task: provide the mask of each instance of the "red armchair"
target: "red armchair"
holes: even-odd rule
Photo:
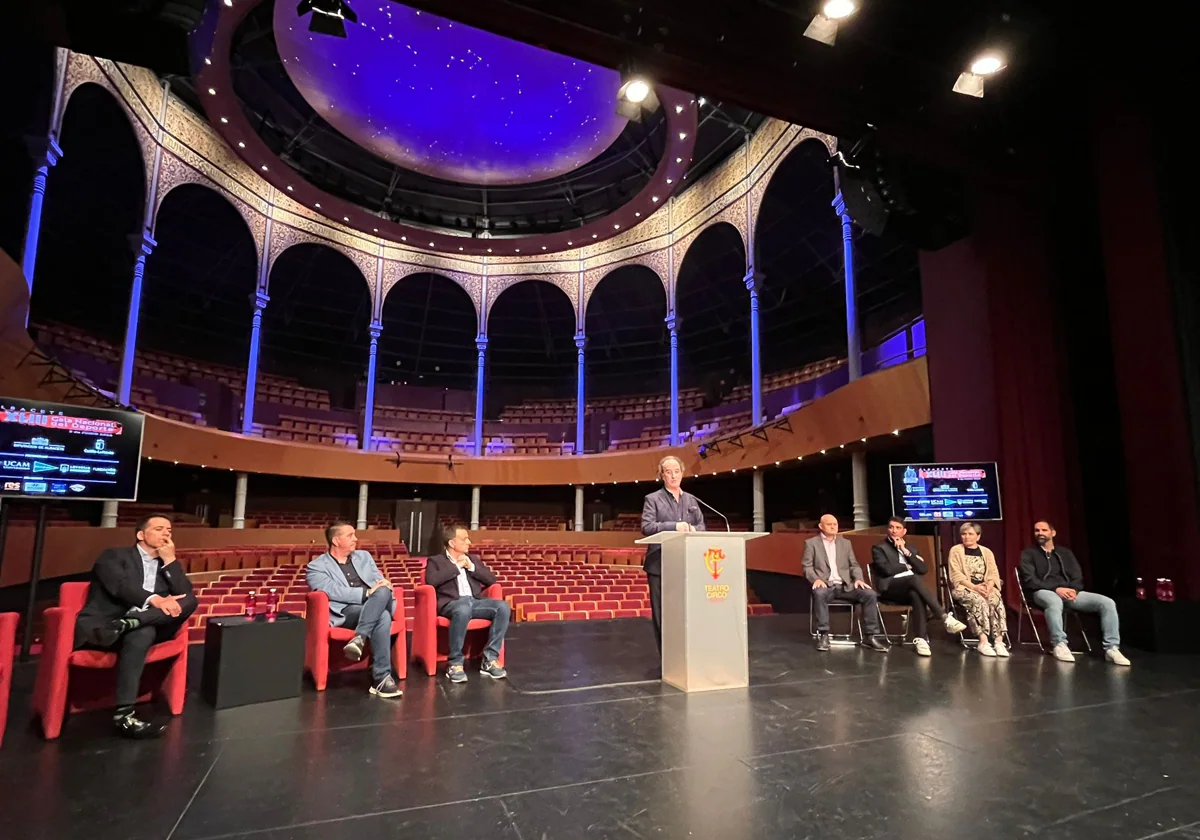
[[[0,745],[2,745],[6,725],[15,653],[15,637],[18,624],[18,614],[14,612],[0,614]]]
[[[40,720],[45,739],[58,738],[66,713],[101,708],[111,708],[114,704],[116,652],[96,650],[73,650],[76,616],[85,604],[90,583],[63,583],[59,591],[59,605],[45,610],[44,644],[36,678],[33,702],[34,716]],[[188,638],[186,622],[172,639],[152,646],[148,652],[138,702],[148,700],[152,694],[151,688],[157,682],[159,695],[166,701],[172,715],[182,714],[186,693]]]
[[[421,571],[421,584],[415,587],[415,595],[412,651],[414,660],[423,663],[426,673],[430,676],[435,675],[438,663],[448,661],[448,637],[449,619],[437,614],[437,596],[433,587],[424,583],[424,572]],[[480,658],[487,643],[491,621],[485,619],[470,619],[464,650],[465,659]],[[483,591],[483,597],[503,600],[502,586],[497,582]],[[504,645],[502,644],[498,659],[499,665],[504,666]]]
[[[329,599],[325,592],[310,591],[306,599],[306,628],[305,669],[311,674],[317,691],[325,691],[328,675],[331,670],[338,672],[367,669],[370,661],[366,657],[358,663],[351,662],[341,655],[341,648],[354,637],[355,631],[329,625]],[[393,617],[391,632],[394,638],[391,656],[393,668],[399,680],[407,679],[407,649],[405,605],[402,592],[395,592],[397,612]]]

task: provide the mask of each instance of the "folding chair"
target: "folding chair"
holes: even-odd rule
[[[953,597],[953,589],[949,579],[948,567],[943,565],[938,568],[939,585],[942,589],[942,596],[946,606],[947,612],[966,624],[966,611],[962,604]],[[977,638],[968,636],[965,630],[959,633],[960,642],[965,649],[978,649],[979,642]],[[1004,640],[1007,647],[1012,648],[1011,638],[1006,628],[1004,635]]]
[[[883,635],[890,645],[902,645],[915,643],[908,639],[912,606],[884,602],[877,598],[876,607],[879,623],[883,631]],[[902,615],[902,629],[900,634],[889,634],[884,615]],[[879,591],[874,582],[872,569],[870,563],[866,564],[867,582],[878,593]]]
[[[861,642],[864,638],[861,622],[855,611],[855,604],[851,603],[832,601],[828,606],[831,612],[831,629],[832,627],[832,612],[834,608],[845,608],[849,610],[850,632],[843,634],[830,633],[830,645],[855,646]],[[810,596],[810,634],[815,640],[819,635],[814,625],[813,610],[815,596]],[[857,626],[858,633],[858,642],[854,638],[854,630]]]
[[[1034,619],[1033,611],[1044,613],[1041,609],[1030,606],[1020,582],[1016,569],[1014,569],[1014,575],[1018,592],[1020,593],[1023,611],[1022,615],[1018,617],[1018,644],[1036,646],[1049,653],[1042,640]],[[1078,612],[1064,607],[1064,631],[1067,627],[1065,614],[1070,613],[1075,617],[1075,621],[1087,651],[1071,651],[1080,655],[1092,652],[1092,647],[1081,618]],[[1034,633],[1035,641],[1031,642],[1024,642],[1022,638],[1023,632],[1022,618],[1027,619]]]

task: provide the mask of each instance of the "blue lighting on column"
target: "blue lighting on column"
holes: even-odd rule
[[[670,439],[672,445],[679,445],[679,392],[678,369],[678,319],[674,312],[666,317],[670,338]]]
[[[373,423],[376,385],[377,353],[378,340],[382,331],[382,323],[375,323],[370,326],[370,341],[368,367],[366,386],[366,400],[364,409],[363,432],[360,448],[365,451],[372,449]]]
[[[474,439],[474,451],[476,455],[484,455],[483,447],[484,401],[486,354],[488,339],[486,335],[480,334],[476,339],[478,358]]]
[[[243,409],[242,428],[242,435],[248,435],[252,432],[254,412],[256,400],[256,387],[261,335],[263,312],[270,298],[264,293],[258,290],[255,296],[250,345]]]
[[[857,318],[851,219],[847,209],[839,186],[832,204],[841,221],[843,244],[845,303],[847,334],[847,360],[849,381],[853,381],[861,377],[861,352]]]
[[[152,252],[157,243],[148,232],[144,231],[140,236],[132,237],[133,243],[140,249],[135,261],[124,344],[122,354],[117,396],[118,401],[125,405],[129,405],[134,367],[144,272],[146,259]]]
[[[585,409],[585,350],[587,338],[585,334],[581,332],[575,336],[575,342],[577,349],[577,414],[575,448],[575,454],[582,454],[584,449]]]
[[[751,373],[752,426],[763,422],[762,397],[762,382],[760,344],[759,294],[763,276],[752,269],[743,280],[750,295]]]
[[[47,139],[47,143],[41,163],[35,173],[30,209],[22,260],[22,267],[31,294],[35,270],[40,232],[40,225],[49,168],[55,165],[63,152],[53,137]]]

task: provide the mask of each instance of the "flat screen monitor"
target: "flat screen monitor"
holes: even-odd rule
[[[136,412],[104,409],[0,397],[0,496],[32,499],[136,501],[141,457],[144,417]]]
[[[1002,511],[996,462],[963,463],[890,464],[890,473],[893,515],[908,521],[949,521],[953,522],[1002,520]]]

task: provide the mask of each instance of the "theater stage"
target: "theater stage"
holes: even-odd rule
[[[1093,658],[1069,666],[1027,649],[1008,661],[986,660],[937,639],[932,659],[920,660],[907,647],[882,654],[849,648],[818,655],[807,638],[806,615],[751,618],[751,688],[689,696],[643,678],[655,660],[650,626],[644,620],[513,625],[506,683],[473,677],[462,687],[412,673],[401,702],[378,701],[357,684],[335,683],[325,694],[215,713],[195,695],[161,741],[137,744],[110,737],[106,715],[74,716],[57,743],[45,743],[27,727],[32,667],[19,666],[8,733],[0,753],[0,835],[8,840],[261,838],[265,840],[341,840],[345,838],[790,838],[1119,838],[1200,838],[1200,659],[1131,653],[1135,667],[1121,670]]]

